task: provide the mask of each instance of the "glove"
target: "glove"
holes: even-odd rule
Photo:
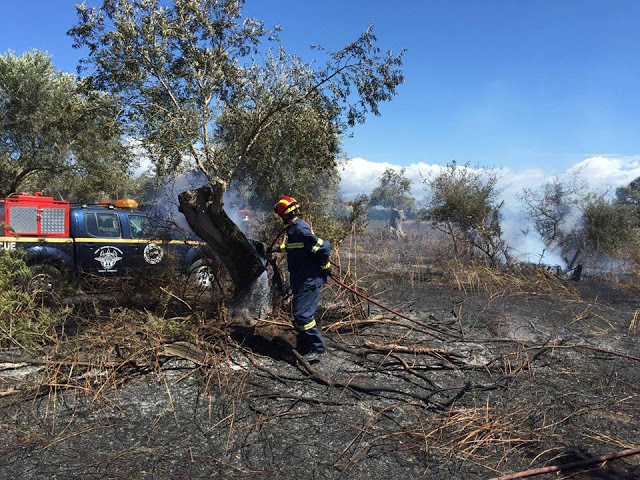
[[[328,279],[331,275],[331,267],[329,267],[327,268],[322,270],[322,276],[325,284],[326,282],[327,284]]]

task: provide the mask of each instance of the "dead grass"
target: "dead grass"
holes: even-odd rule
[[[637,388],[625,376],[636,357],[546,341],[537,343],[491,338],[475,339],[463,335],[461,322],[447,326],[442,318],[421,318],[413,322],[386,315],[369,316],[367,304],[343,289],[334,288],[322,317],[324,332],[333,340],[338,361],[328,372],[286,358],[294,337],[287,305],[262,324],[239,326],[195,305],[169,282],[154,294],[153,308],[90,302],[75,307],[76,316],[63,324],[36,357],[20,352],[11,361],[28,363],[35,369],[22,378],[11,377],[0,392],[2,403],[28,409],[37,400],[45,404],[45,415],[37,419],[56,434],[47,439],[25,431],[23,438],[54,448],[89,432],[72,429],[72,419],[61,429],[58,408],[77,399],[92,401],[97,411],[118,408],[117,400],[125,382],[148,374],[162,384],[174,421],[179,422],[175,385],[197,376],[202,382],[209,423],[201,429],[212,434],[222,447],[216,461],[225,462],[238,474],[263,475],[241,463],[243,454],[254,448],[273,449],[271,437],[285,438],[315,422],[324,430],[332,412],[343,413],[335,427],[346,433],[330,442],[324,437],[316,442],[332,449],[325,463],[348,479],[349,474],[367,470],[366,463],[377,445],[421,458],[425,476],[444,471],[440,478],[488,478],[489,474],[551,462],[577,445],[589,450],[629,446],[636,434],[633,416],[638,397]],[[479,292],[488,301],[539,301],[543,309],[552,298],[574,312],[566,324],[575,331],[596,335],[595,324],[609,333],[618,327],[597,303],[584,301],[572,283],[534,265],[495,269],[478,262],[459,262],[446,257],[446,248],[435,240],[410,235],[410,241],[392,241],[375,232],[371,237],[354,236],[341,245],[334,263],[344,281],[382,300],[390,287],[401,287],[409,298],[415,285],[431,284],[470,297]],[[168,381],[163,369],[169,359],[180,359],[186,366],[177,379]],[[635,310],[627,331],[637,333],[640,309]],[[476,315],[480,312],[459,306],[455,315]],[[224,395],[224,406],[217,411],[213,393]],[[470,465],[482,473],[475,477],[464,474]],[[277,431],[290,421],[291,431]],[[199,457],[191,451],[189,447],[191,461]]]

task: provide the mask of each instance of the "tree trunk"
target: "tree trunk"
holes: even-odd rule
[[[405,238],[406,236],[403,230],[403,222],[405,218],[404,210],[401,210],[394,208],[391,209],[390,224],[390,230],[399,238]]]
[[[227,270],[235,286],[235,298],[239,297],[246,293],[265,270],[263,262],[252,244],[224,211],[222,198],[225,190],[223,184],[215,184],[210,187],[206,186],[184,192],[178,196],[181,211],[196,234],[206,241],[217,255]]]

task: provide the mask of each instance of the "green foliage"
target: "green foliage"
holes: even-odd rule
[[[451,236],[457,256],[462,254],[461,247],[465,245],[483,252],[494,265],[498,262],[501,255],[507,256],[506,246],[501,238],[500,211],[504,202],[498,202],[499,192],[497,188],[498,176],[493,172],[483,169],[471,169],[468,164],[460,166],[454,161],[433,177],[426,180],[430,195],[428,202],[427,215],[434,224]]]
[[[337,181],[336,160],[339,150],[339,136],[350,126],[363,121],[369,112],[377,115],[379,102],[391,100],[403,79],[400,70],[403,55],[382,54],[370,27],[354,42],[335,52],[319,51],[327,55],[326,67],[318,68],[286,53],[283,48],[264,51],[261,43],[275,40],[276,29],[267,29],[261,21],[242,17],[242,2],[235,0],[175,0],[166,6],[154,1],[105,0],[99,9],[78,6],[79,24],[69,31],[76,47],[89,47],[89,58],[82,63],[92,66],[92,73],[87,79],[95,88],[121,96],[125,107],[122,113],[147,156],[153,160],[160,174],[175,170],[187,157],[206,175],[211,185],[225,190],[233,179],[249,183],[262,200],[273,204],[279,195],[294,192],[318,195],[309,189],[310,184],[319,183],[318,190],[327,189]]]
[[[465,230],[479,225],[488,223],[494,214],[503,205],[497,202],[498,193],[497,184],[498,177],[494,173],[480,169],[471,169],[468,164],[459,167],[456,162],[452,162],[443,170],[428,181],[430,192],[428,215],[432,218],[438,220],[449,220],[457,223]]]
[[[38,51],[30,51],[19,57],[10,52],[0,56],[0,196],[20,190],[38,190],[54,195],[77,196],[76,188],[84,184],[96,190],[112,191],[122,177],[126,177],[129,161],[126,150],[120,141],[120,131],[115,119],[118,107],[111,96],[84,90],[76,83],[74,76],[55,70],[48,55]]]
[[[63,321],[68,312],[64,310],[57,310],[40,304],[24,287],[31,274],[19,251],[10,251],[0,250],[0,347],[18,347],[29,349],[48,342],[54,332],[55,327]]]
[[[618,205],[625,205],[631,207],[631,212],[635,215],[636,221],[640,223],[640,176],[631,182],[627,186],[616,189],[616,194],[615,203]],[[639,252],[638,256],[640,256]]]
[[[365,194],[361,194],[348,203],[350,210],[347,219],[347,223],[355,233],[361,232],[365,231],[368,225],[368,207],[370,200]]]
[[[400,209],[412,208],[415,204],[415,198],[410,194],[411,185],[411,181],[404,176],[405,172],[404,167],[399,173],[391,168],[387,168],[379,179],[379,183],[372,192],[370,198],[370,206],[381,206],[389,209],[393,208]]]
[[[640,223],[635,213],[635,208],[631,205],[625,204],[609,203],[604,198],[600,197],[587,204],[584,214],[586,238],[595,253],[603,253],[625,257],[629,256],[630,251],[637,250],[640,245],[638,241],[640,237]]]
[[[623,205],[628,205],[640,208],[640,176],[631,182],[625,187],[620,187],[616,189],[616,203]]]
[[[348,202],[346,215],[338,215],[334,212],[329,215],[319,215],[313,216],[313,221],[314,229],[321,233],[322,238],[328,239],[336,249],[348,235],[353,234],[360,233],[366,230],[368,222],[367,207],[369,200],[366,195],[360,195],[353,200]]]

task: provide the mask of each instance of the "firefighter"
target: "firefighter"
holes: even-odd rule
[[[287,234],[286,242],[273,249],[270,253],[278,253],[287,252],[288,267],[290,274],[290,281],[293,293],[293,322],[297,332],[297,342],[296,349],[308,362],[317,362],[326,350],[324,339],[317,327],[315,317],[320,290],[330,274],[331,265],[329,259],[331,252],[331,247],[329,242],[318,237],[314,234],[309,224],[299,217],[299,205],[294,198],[286,196],[281,198],[275,206],[275,211],[287,226],[286,230]]]

